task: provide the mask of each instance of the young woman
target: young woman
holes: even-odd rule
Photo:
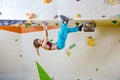
[[[48,36],[47,25],[45,24],[43,24],[43,27],[46,35],[44,39],[43,40],[37,39],[36,38],[33,42],[33,44],[37,51],[38,55],[40,55],[39,52],[38,48],[39,50],[39,47],[41,47],[47,50],[60,50],[64,48],[65,46],[66,41],[68,33],[81,31],[82,25],[79,26],[79,23],[76,23],[76,26],[72,28],[68,28],[69,17],[68,19],[66,16],[62,15],[60,15],[60,17],[62,20],[61,28],[60,29],[58,33],[58,39],[56,43],[51,43],[49,40]]]

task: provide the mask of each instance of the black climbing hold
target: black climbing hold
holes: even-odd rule
[[[118,22],[115,20],[111,22],[114,24],[116,24]]]
[[[96,68],[96,71],[98,71],[98,68]]]

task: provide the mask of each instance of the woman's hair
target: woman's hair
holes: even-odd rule
[[[39,52],[39,47],[42,45],[40,44],[39,44],[38,40],[40,39],[35,39],[33,42],[33,44],[37,51],[38,55],[40,55]]]

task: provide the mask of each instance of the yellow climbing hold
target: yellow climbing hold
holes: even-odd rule
[[[76,14],[75,16],[76,18],[80,18],[82,16],[80,14]]]
[[[69,50],[67,48],[66,53],[68,57],[71,57],[71,54]]]
[[[44,0],[45,5],[46,4],[49,4],[52,0]]]
[[[107,0],[108,3],[114,5],[120,4],[119,3],[119,1],[117,0]]]
[[[87,37],[87,45],[90,46],[95,46],[95,41],[93,37],[92,36],[88,36],[90,37]]]

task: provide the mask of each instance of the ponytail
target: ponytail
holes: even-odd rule
[[[40,45],[41,46],[38,42],[39,39],[35,39],[33,42],[33,44],[36,49],[38,55],[40,55],[39,50]]]

